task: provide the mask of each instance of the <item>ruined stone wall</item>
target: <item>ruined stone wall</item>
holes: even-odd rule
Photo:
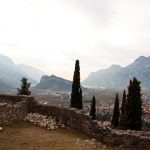
[[[18,95],[10,95],[0,94],[0,103],[3,103],[14,104],[18,102],[25,101],[29,101],[33,100],[33,97],[29,96],[25,96],[24,94],[24,96]]]
[[[106,127],[103,126],[96,121],[92,119],[89,115],[85,115],[84,110],[80,110],[73,108],[64,108],[53,106],[42,105],[36,102],[32,97],[22,96],[16,96],[0,95],[0,124],[2,124],[7,125],[17,121],[23,120],[26,114],[30,112],[34,112],[39,113],[43,115],[50,116],[56,118],[57,121],[61,121],[64,124],[70,127],[81,131],[99,140],[104,143],[109,145],[120,146],[134,147],[140,149],[150,150],[150,132],[146,132],[142,131],[143,132],[133,131],[129,131],[117,130]]]
[[[0,103],[0,125],[7,125],[11,124],[15,122],[17,122],[24,119],[24,118],[28,112],[27,113],[26,104],[28,102],[24,101],[21,101],[23,102],[19,102],[13,105],[5,103]]]
[[[13,123],[16,122],[23,120],[24,118],[30,110],[30,105],[33,99],[32,97],[22,96],[16,96],[4,95],[0,95],[0,125],[8,125]]]
[[[70,127],[73,128],[77,129],[89,135],[106,144],[110,145],[121,146],[126,147],[124,146],[130,147],[132,146],[139,149],[143,148],[146,150],[150,150],[150,132],[140,131],[128,131],[118,130],[112,129],[108,127],[105,127],[100,124],[95,120],[93,121],[91,117],[89,115],[85,115],[83,110],[79,110],[74,108],[64,108],[53,106],[39,105],[41,104],[35,103],[34,104],[32,107],[32,112],[36,112],[44,115],[49,116],[55,117],[57,121],[61,120],[61,122]]]

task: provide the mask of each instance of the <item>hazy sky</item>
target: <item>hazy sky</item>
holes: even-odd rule
[[[15,63],[22,63],[34,66],[42,70],[49,75],[54,74],[68,79],[72,79],[74,68],[74,63],[76,59],[79,59],[81,64],[81,79],[86,78],[89,73],[104,68],[108,67],[112,64],[119,64],[123,66],[127,65],[133,61],[136,58],[141,55],[150,56],[150,0],[0,0],[0,53],[11,57]]]

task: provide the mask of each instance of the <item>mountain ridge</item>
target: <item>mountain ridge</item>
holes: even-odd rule
[[[134,76],[138,78],[141,82],[142,87],[146,88],[150,88],[150,56],[146,57],[144,56],[140,56],[132,63],[124,67],[122,67],[119,65],[112,65],[108,68],[100,70],[97,71],[90,74],[82,83],[84,86],[100,88],[100,87],[113,88],[126,88],[126,87],[128,84],[130,79],[134,77]]]
[[[14,63],[10,57],[6,56],[0,54],[0,89],[12,89],[16,88],[20,86],[20,81],[22,77],[25,77],[29,79],[29,82],[31,82],[33,86],[34,85],[36,84],[40,81],[38,81],[36,76],[40,76],[39,78],[40,80],[40,78],[43,74],[42,70],[41,72],[37,69],[30,66],[24,65],[25,67],[24,69],[22,65],[21,66]],[[35,71],[37,73],[34,78],[33,72]]]

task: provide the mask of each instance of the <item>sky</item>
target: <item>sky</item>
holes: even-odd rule
[[[6,55],[12,58],[13,61],[17,64],[26,64],[38,68],[43,71],[48,75],[52,75],[53,74],[67,79],[72,80],[73,76],[75,62],[76,58],[80,60],[81,74],[81,80],[84,80],[88,76],[90,72],[94,72],[101,69],[106,68],[114,64],[120,64],[121,66],[125,66],[133,62],[138,57],[142,55],[146,56],[150,55],[150,0],[72,0],[0,0],[0,54]]]

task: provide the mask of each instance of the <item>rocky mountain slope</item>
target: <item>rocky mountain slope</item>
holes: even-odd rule
[[[50,76],[44,76],[46,75],[42,76],[42,77],[39,84],[37,84],[34,88],[34,89],[43,90],[47,90],[47,89],[59,91],[71,91],[72,86],[72,82],[68,80],[66,80],[62,78],[52,75]]]
[[[146,88],[150,88],[150,56],[148,57],[141,56],[134,61],[134,62],[129,65],[125,67],[122,67],[118,65],[113,65],[107,69],[100,70],[96,72],[91,73],[88,77],[88,78],[84,80],[82,84],[85,86],[94,87],[101,88],[99,87],[112,88],[125,88],[128,84],[130,79],[135,76],[136,77],[141,81],[141,83],[142,87]]]
[[[38,69],[27,65],[21,64],[17,65],[17,66],[22,73],[27,76],[33,79],[38,82],[40,82],[41,77],[45,74],[44,72]]]
[[[18,87],[20,84],[20,80],[23,76],[24,77],[28,78],[30,82],[34,85],[38,83],[39,81],[38,77],[39,78],[44,74],[43,72],[35,68],[29,66],[23,65],[17,65],[11,60],[12,59],[6,56],[0,55],[0,89],[9,89]]]

